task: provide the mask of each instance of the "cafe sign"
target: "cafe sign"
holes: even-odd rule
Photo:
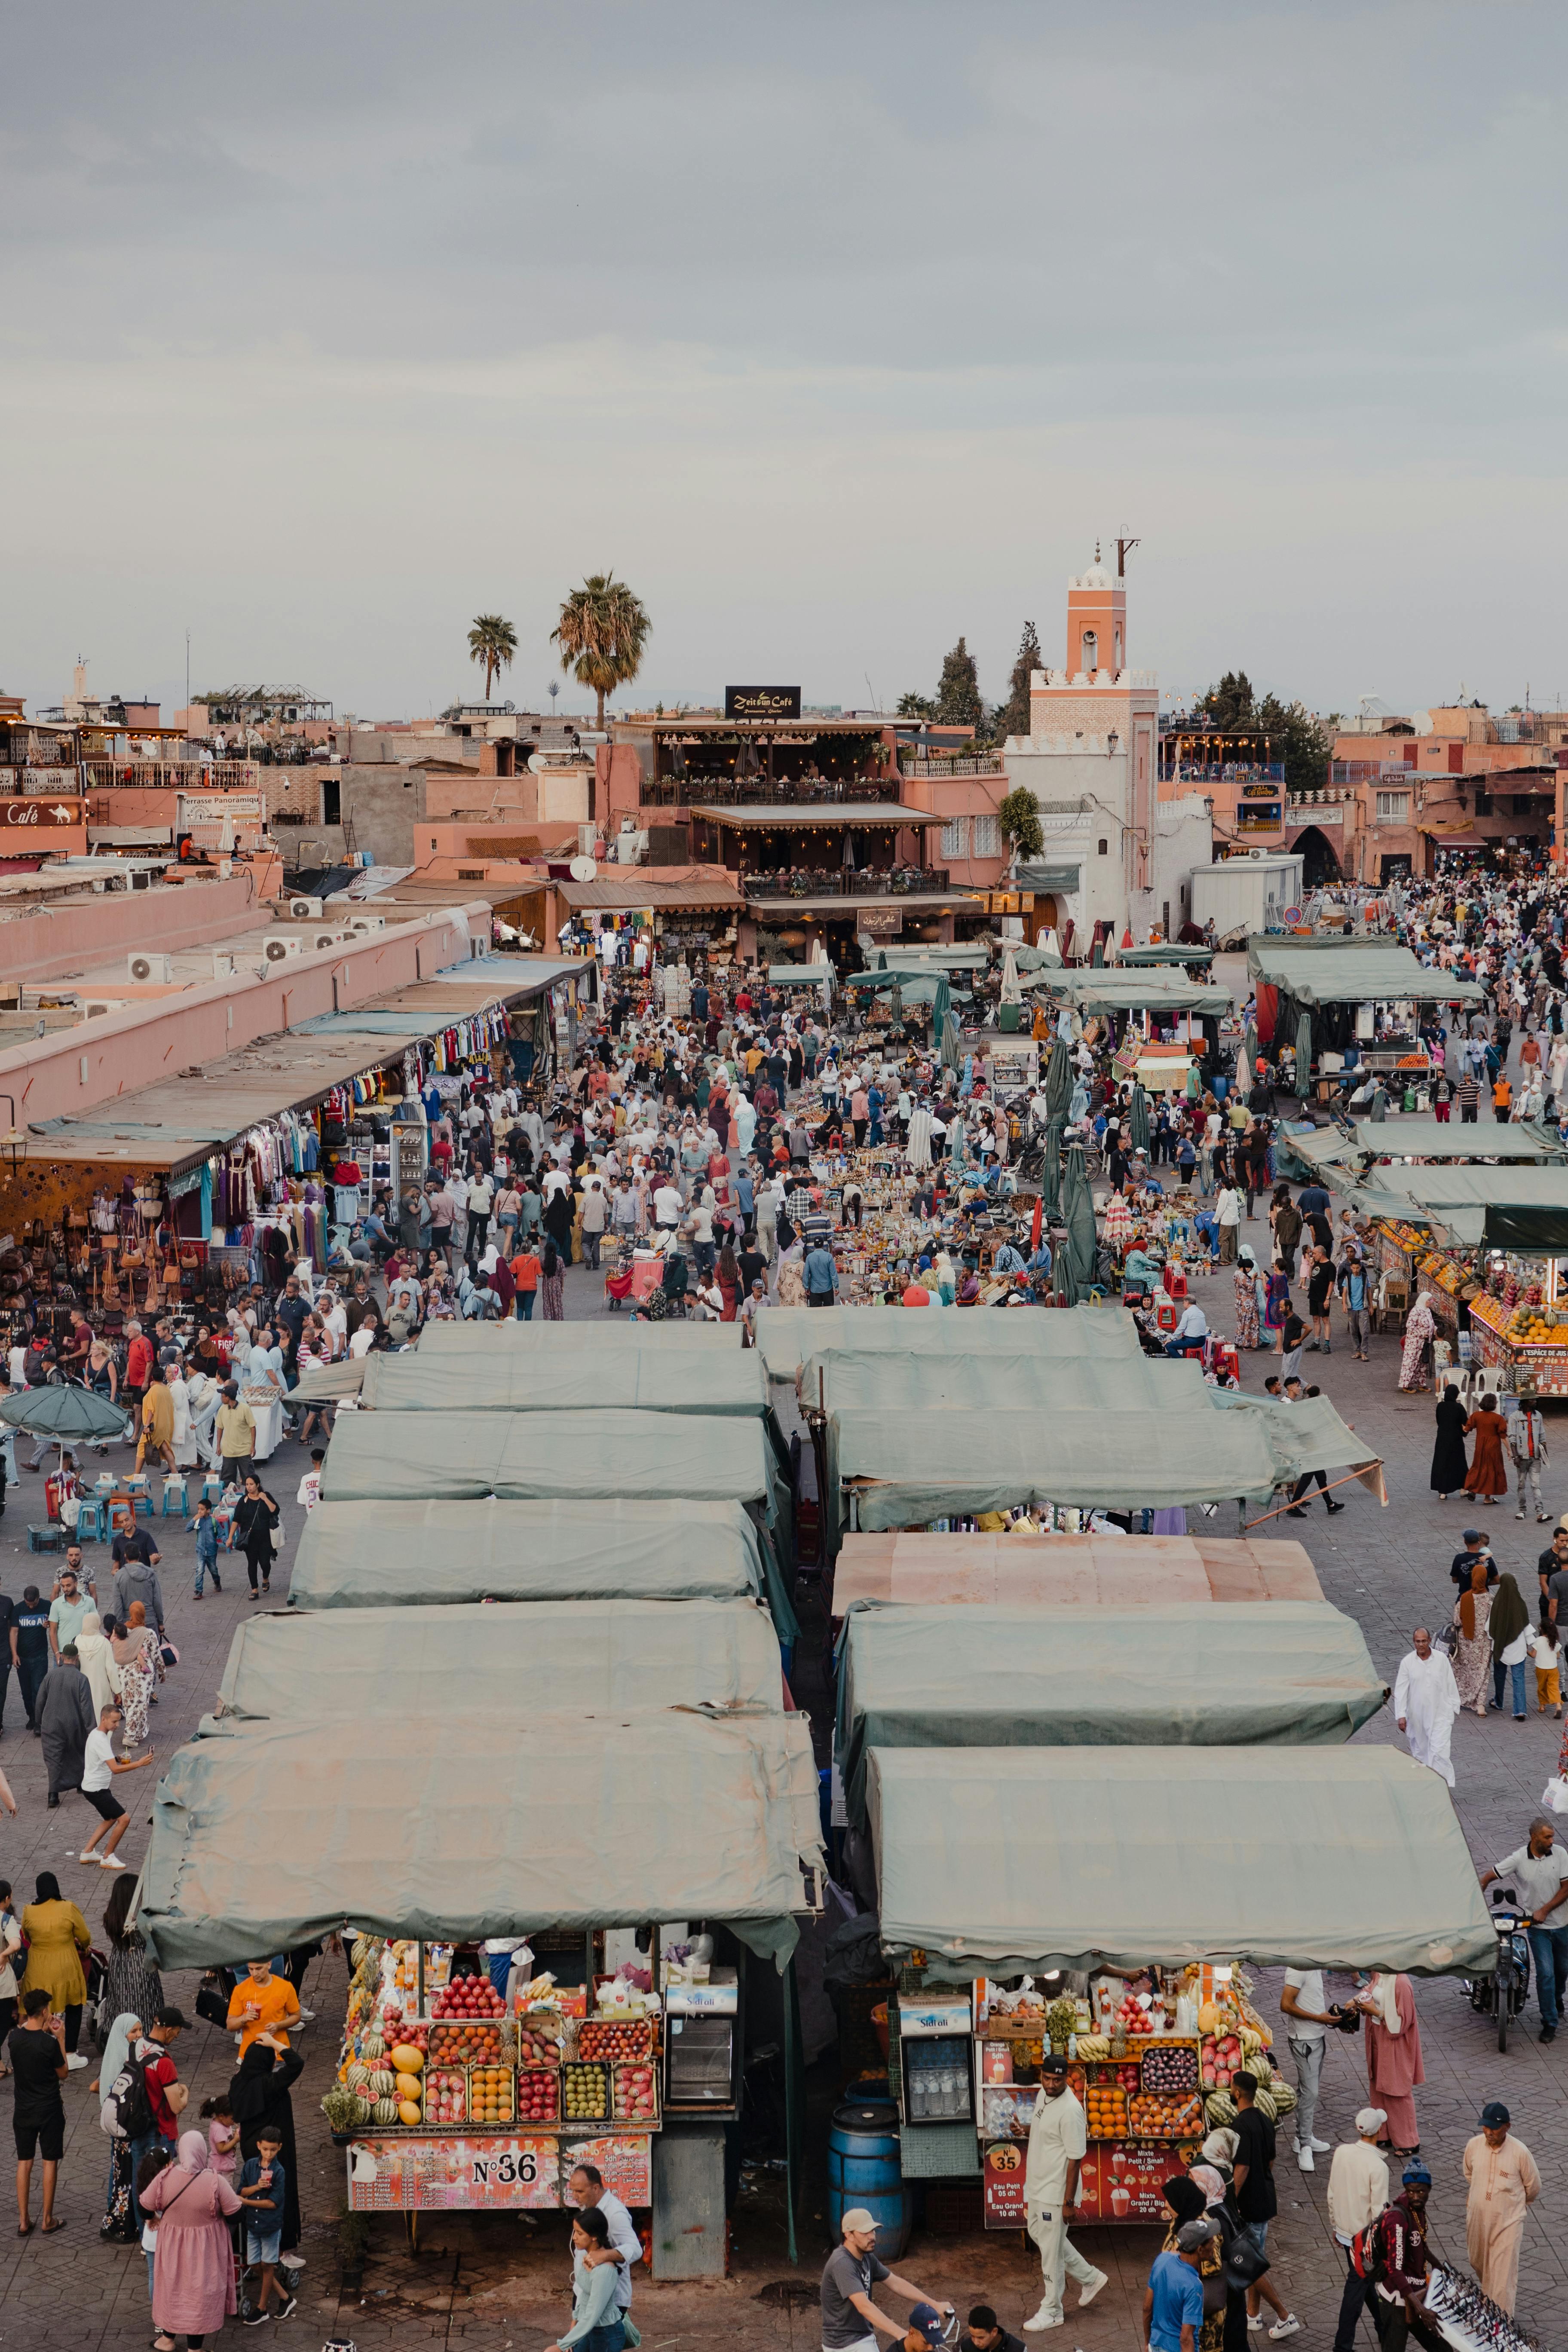
[[[79,797],[50,799],[30,793],[25,796],[0,797],[0,825],[6,830],[48,830],[85,826],[85,803]]]
[[[744,686],[725,688],[725,719],[732,720],[764,720],[798,719],[801,715],[802,689],[798,687]]]

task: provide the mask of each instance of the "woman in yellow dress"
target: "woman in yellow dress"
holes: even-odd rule
[[[42,1988],[49,1991],[52,2011],[64,2017],[68,2063],[74,2069],[88,2063],[76,2053],[87,1990],[81,1958],[90,1948],[90,1932],[77,1905],[62,1899],[58,1879],[47,1871],[37,1877],[35,1900],[23,1910],[21,1924],[28,1947],[24,1992]]]

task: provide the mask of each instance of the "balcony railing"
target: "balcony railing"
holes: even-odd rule
[[[174,789],[185,791],[257,790],[260,783],[260,765],[255,761],[174,762],[92,759],[81,764],[85,789]]]
[[[848,869],[818,873],[750,874],[740,877],[746,898],[758,900],[808,899],[834,897],[854,899],[875,898],[918,896],[947,891],[950,886],[949,868],[902,868],[889,872]]]
[[[972,755],[958,755],[952,758],[923,758],[906,756],[900,760],[900,772],[907,778],[933,780],[1006,774],[1005,762],[1000,752]]]
[[[1164,781],[1245,782],[1250,781],[1284,782],[1285,769],[1282,762],[1263,763],[1182,760],[1179,763],[1164,762],[1160,772]]]
[[[643,807],[739,806],[763,805],[784,810],[792,806],[813,809],[841,803],[857,804],[897,803],[900,796],[900,782],[881,776],[831,782],[820,780],[769,781],[764,777],[746,779],[716,779],[692,775],[643,782],[639,802]]]

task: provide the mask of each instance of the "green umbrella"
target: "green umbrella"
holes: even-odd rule
[[[0,1403],[0,1421],[23,1433],[55,1441],[66,1447],[77,1442],[111,1441],[124,1435],[128,1416],[124,1410],[83,1386],[69,1384],[27,1389]]]
[[[1142,1084],[1135,1081],[1132,1090],[1130,1120],[1131,1137],[1135,1148],[1146,1153],[1150,1147],[1150,1132],[1147,1095]]]
[[[946,1020],[951,1008],[952,992],[946,972],[939,975],[932,1008],[932,1034],[941,1039]]]
[[[940,1061],[942,1067],[955,1071],[962,1066],[963,1054],[957,1017],[950,1009],[947,1013],[941,1030]]]
[[[1298,1097],[1305,1102],[1310,1090],[1312,1053],[1312,1033],[1310,1014],[1304,1009],[1299,1015],[1296,1037],[1297,1090]]]
[[[1060,1206],[1061,1151],[1065,1120],[1060,1115],[1047,1118],[1044,1133],[1042,1176],[1041,1180],[1042,1214],[1047,1217],[1058,1213]]]
[[[1082,1143],[1076,1139],[1068,1147],[1062,1187],[1063,1218],[1066,1229],[1062,1255],[1068,1262],[1076,1296],[1082,1297],[1095,1282],[1098,1267],[1098,1243],[1092,1197],[1086,1172]]]
[[[1071,1056],[1065,1042],[1058,1034],[1053,1040],[1047,1060],[1045,1079],[1045,1099],[1047,1118],[1065,1120],[1072,1093]]]

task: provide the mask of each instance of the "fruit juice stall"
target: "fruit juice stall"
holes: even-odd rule
[[[1392,1968],[1422,1974],[1466,1974],[1493,1966],[1496,1945],[1447,1791],[1437,1777],[1386,1747],[872,1747],[865,1783],[881,1947],[900,1984],[889,2009],[889,2077],[900,2103],[903,2177],[978,2183],[987,2229],[1022,2227],[1028,2133],[1047,2047],[1067,2056],[1069,2086],[1085,2108],[1088,2143],[1079,2197],[1089,2218],[1114,2222],[1162,2221],[1161,2185],[1235,2109],[1234,2074],[1245,2065],[1258,2077],[1264,2111],[1289,2113],[1294,2093],[1274,2064],[1274,2034],[1251,2000],[1251,1968]],[[1346,1823],[1353,1824],[1354,1868],[1346,1869]],[[1205,1625],[1237,1612],[1194,1610]]]

